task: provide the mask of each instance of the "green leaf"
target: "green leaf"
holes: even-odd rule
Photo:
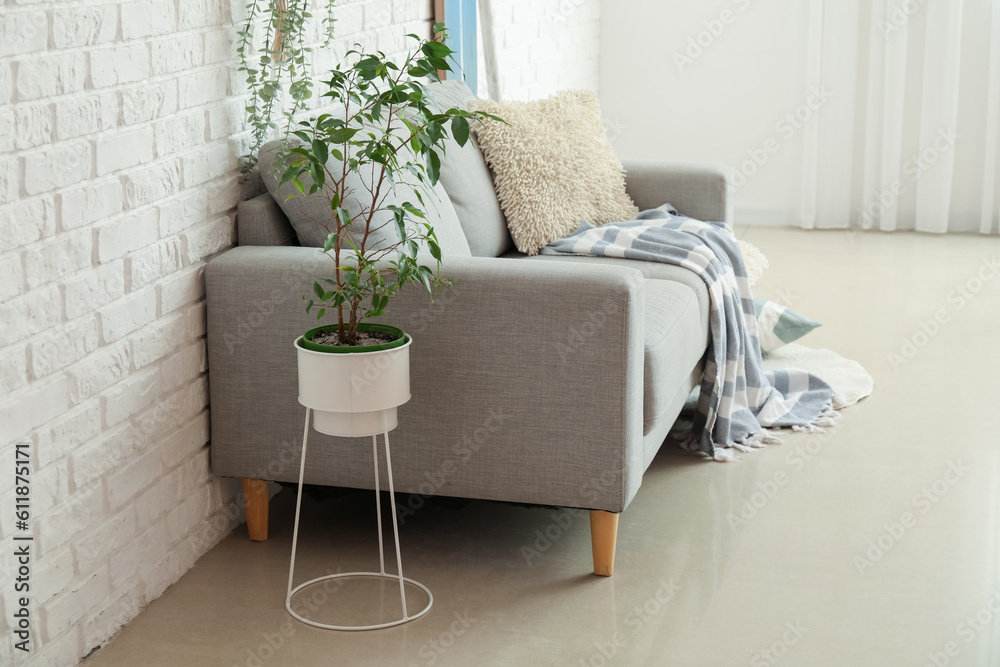
[[[430,58],[445,58],[448,56],[453,54],[453,50],[445,44],[441,42],[428,41],[421,45],[421,52]]]
[[[444,58],[436,57],[431,57],[427,59],[430,64],[437,70],[447,71],[451,71],[451,66]]]
[[[394,212],[394,219],[396,227],[397,234],[400,241],[406,241],[406,232],[404,219],[403,215],[401,211]]]
[[[336,244],[337,240],[337,236],[336,232],[330,232],[327,236],[324,242],[323,251],[325,253],[330,251]]]
[[[430,143],[436,143],[442,138],[442,129],[441,124],[435,121],[432,121],[427,124],[426,129],[427,135],[430,139]]]
[[[325,314],[326,310],[325,308],[321,308],[317,314],[316,320],[320,320]]]
[[[433,292],[433,288],[430,282],[430,276],[432,275],[429,269],[424,266],[420,266],[418,272],[417,270],[417,275],[422,284],[424,285],[428,292]]]
[[[341,225],[351,225],[351,218],[349,212],[344,207],[339,207],[337,210],[337,216],[340,221]]]
[[[463,117],[457,116],[452,119],[451,124],[451,128],[453,137],[460,146],[464,146],[469,138],[469,127],[467,119]]]
[[[438,181],[440,173],[440,158],[435,151],[432,150],[428,152],[428,160],[427,171],[432,185],[436,185]]]
[[[383,315],[385,312],[386,307],[388,303],[388,296],[377,294],[372,295],[371,307],[365,314],[366,317],[377,317]]]
[[[362,128],[340,128],[330,132],[328,138],[330,143],[335,144],[342,144],[351,140]]]
[[[403,208],[413,215],[422,219],[426,219],[426,216],[424,212],[409,202],[404,202],[402,205]],[[422,198],[419,191],[415,190],[414,192],[422,202]]]
[[[378,76],[378,74],[381,64],[377,56],[370,55],[356,62],[354,67],[364,79],[371,80]]]
[[[322,188],[325,180],[325,171],[322,166],[322,164],[317,161],[311,161],[309,167],[309,173],[313,181],[313,184],[310,188],[310,195]]]
[[[324,300],[324,290],[318,282],[314,282],[313,290],[317,297],[320,301]]]
[[[441,250],[438,244],[432,239],[428,239],[427,241],[431,254],[434,258],[440,262],[442,258]]]
[[[317,139],[313,139],[312,144],[312,148],[318,163],[325,166],[329,156],[327,145],[323,142]],[[454,122],[453,127],[454,129]]]

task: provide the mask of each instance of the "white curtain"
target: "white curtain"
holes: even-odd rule
[[[486,97],[498,102],[502,101],[501,79],[497,63],[496,32],[494,26],[494,20],[492,4],[491,0],[478,0],[478,46],[480,58],[480,85],[477,94],[481,97]]]
[[[1000,0],[810,0],[806,70],[809,86],[827,86],[833,96],[805,131],[801,220],[805,228],[913,229],[929,232],[1000,232],[1000,15]]]

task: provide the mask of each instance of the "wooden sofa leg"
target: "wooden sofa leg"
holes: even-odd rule
[[[619,518],[619,514],[598,510],[590,510],[590,518],[592,543],[594,574],[600,576],[612,576],[614,564]]]
[[[268,506],[269,502],[268,481],[250,478],[242,478],[242,486],[246,508],[246,517],[250,541],[266,541],[268,537]]]

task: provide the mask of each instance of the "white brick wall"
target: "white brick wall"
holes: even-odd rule
[[[584,88],[598,90],[600,29],[600,0],[493,0],[492,5],[498,66],[503,100],[522,100],[543,98],[563,89]],[[484,70],[480,67],[480,90],[484,93]]]
[[[241,197],[236,156],[246,142],[233,47],[235,24],[243,13],[243,0],[99,0],[78,4],[57,0],[0,4],[0,465],[8,473],[0,474],[0,576],[0,664],[23,664],[25,656],[12,650],[8,629],[14,601],[10,580],[13,526],[12,443],[32,443],[34,561],[32,597],[32,664],[70,666],[103,642],[185,572],[241,519],[234,509],[239,481],[214,479],[209,469],[203,266],[234,243],[234,207]],[[337,43],[316,59],[328,64],[356,40],[381,49],[399,49],[403,33],[429,34],[430,0],[341,0]]]
[[[233,509],[239,481],[214,479],[209,470],[203,266],[235,242],[234,211],[241,196],[236,157],[244,145],[242,82],[234,67],[233,38],[245,3],[241,0],[97,0],[78,6],[58,0],[0,6],[0,467],[9,471],[14,441],[32,442],[35,552],[32,614],[33,665],[70,665],[102,643],[178,578],[241,518]],[[494,0],[505,98],[536,98],[566,87],[597,87],[597,0]],[[432,8],[430,0],[343,0],[336,9],[338,38],[328,51],[315,53],[318,75],[356,41],[397,55],[406,33],[428,34]],[[9,572],[13,532],[13,479],[0,474],[0,573]],[[7,636],[13,591],[0,576],[0,630]],[[0,665],[24,661],[2,642]]]

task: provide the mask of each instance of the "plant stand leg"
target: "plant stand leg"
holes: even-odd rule
[[[375,491],[377,514],[377,519],[379,550],[380,574],[385,575],[384,553],[380,491],[379,466],[377,444],[377,436],[372,434],[372,445],[374,466],[375,484]]]
[[[242,478],[242,488],[245,501],[246,517],[250,541],[266,541],[268,537],[268,525],[269,495],[268,482],[265,480],[249,478]]]
[[[614,564],[619,518],[619,514],[598,510],[590,510],[590,517],[594,574],[600,576],[612,576]]]
[[[389,441],[388,430],[384,430],[384,438],[390,503],[397,564],[397,569],[403,616],[403,622],[409,619],[407,611],[403,571],[402,573],[401,553],[399,541],[398,528],[394,491],[393,479]],[[381,517],[379,517],[379,528],[381,537]]]
[[[289,572],[288,583],[286,595],[286,607],[291,612],[290,601],[293,589],[293,582],[299,525],[304,475],[310,418],[312,411],[310,407],[306,411],[301,454],[299,479],[297,495],[295,516]]]

